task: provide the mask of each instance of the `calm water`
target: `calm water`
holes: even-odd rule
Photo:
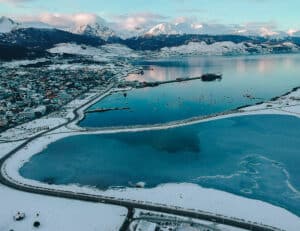
[[[300,216],[300,120],[294,117],[269,115],[270,116],[250,116],[226,119],[166,130],[104,135],[90,135],[69,137],[50,144],[47,149],[34,156],[19,170],[22,176],[51,184],[61,184],[78,183],[82,185],[91,185],[103,189],[115,186],[131,186],[140,181],[146,182],[148,187],[154,187],[162,183],[179,182],[189,182],[234,193],[251,198],[259,199],[286,208]],[[114,107],[130,107],[129,111],[116,111],[89,114],[79,125],[89,127],[100,127],[160,123],[223,111],[247,104],[251,104],[280,95],[300,85],[300,55],[278,55],[280,56],[240,57],[213,57],[173,59],[153,61],[143,61],[136,64],[148,66],[144,75],[130,75],[127,79],[145,81],[166,80],[181,77],[197,76],[207,72],[221,72],[224,78],[219,82],[208,82],[194,81],[164,85],[154,88],[146,88],[127,92],[127,98],[121,93],[114,94],[95,104],[91,108]],[[245,94],[253,95],[255,99],[246,98]]]
[[[80,126],[87,127],[122,126],[127,125],[138,125],[168,122],[175,120],[179,120],[201,115],[205,115],[236,108],[243,105],[252,104],[283,94],[295,87],[300,85],[300,55],[278,55],[276,56],[223,57],[198,57],[137,62],[138,65],[146,66],[145,75],[129,75],[127,80],[153,81],[169,80],[179,77],[194,77],[209,72],[215,73],[219,72],[223,74],[223,79],[219,82],[202,82],[201,80],[164,85],[154,88],[147,88],[135,90],[127,92],[127,97],[124,97],[122,92],[115,94],[99,102],[90,108],[130,107],[129,110],[87,114],[86,118],[80,122]],[[256,99],[250,99],[244,96],[248,94],[253,95]]]
[[[140,181],[146,182],[148,187],[152,187],[162,183],[175,182],[189,182],[230,192],[244,196],[265,201],[284,207],[300,216],[300,128],[300,119],[288,116],[270,116],[250,116],[226,119],[166,130],[104,135],[90,135],[69,137],[50,144],[48,148],[36,155],[19,170],[24,177],[54,184],[61,184],[78,183],[82,185],[92,185],[104,190],[111,186],[128,186]]]

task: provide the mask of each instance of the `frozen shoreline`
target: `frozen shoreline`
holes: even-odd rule
[[[101,230],[118,231],[123,222],[127,213],[127,209],[123,207],[73,200],[62,198],[56,198],[42,195],[38,195],[19,191],[0,185],[0,200],[1,204],[0,215],[0,230],[33,230],[33,222],[38,221],[42,224],[38,229],[42,231],[65,230],[79,231],[86,230]],[[18,212],[16,211],[24,212],[26,216],[23,221],[13,221],[13,216]],[[38,212],[39,216],[36,215]]]
[[[216,117],[201,119],[193,118],[189,120],[178,121],[162,125],[161,124],[149,126],[93,130],[88,130],[77,126],[77,122],[83,118],[85,109],[96,102],[110,94],[111,90],[97,97],[84,107],[79,110],[79,118],[72,123],[48,134],[40,137],[31,142],[24,148],[16,153],[8,159],[1,171],[16,181],[31,185],[47,188],[52,188],[98,195],[112,196],[134,200],[140,200],[159,203],[166,203],[170,205],[175,205],[187,208],[199,209],[207,211],[245,219],[289,230],[300,230],[300,218],[284,209],[260,201],[249,199],[213,189],[206,189],[197,185],[185,184],[172,184],[162,185],[152,189],[129,189],[100,191],[94,188],[75,185],[67,185],[63,186],[53,185],[49,185],[39,182],[23,178],[19,173],[19,168],[34,155],[46,148],[49,144],[65,137],[76,135],[101,134],[123,132],[132,132],[150,130],[166,129],[180,126],[184,126],[199,123],[220,119],[239,116],[265,114],[270,114],[291,115],[300,118],[300,89],[280,97],[276,100],[253,106],[241,109],[238,113],[216,116]],[[69,106],[68,117],[72,117],[71,112],[74,108],[79,106],[80,103],[71,102]],[[19,143],[11,143],[7,149],[2,149],[0,157],[15,145],[16,147]],[[199,200],[196,204],[191,203],[191,198],[200,198],[207,198],[203,201]],[[179,200],[178,195],[189,195],[182,197],[186,199]],[[154,195],[162,195],[157,197],[151,197]],[[1,149],[4,144],[0,142]],[[95,93],[90,96],[95,98]],[[280,219],[274,219],[274,217],[280,217]],[[248,210],[244,208],[252,208]],[[254,208],[259,207],[259,209]]]

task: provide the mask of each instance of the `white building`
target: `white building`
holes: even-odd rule
[[[155,231],[155,230],[157,226],[155,223],[152,223],[147,221],[141,220],[138,224],[135,231]]]

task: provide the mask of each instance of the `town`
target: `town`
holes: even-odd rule
[[[33,65],[33,64],[18,66],[18,68],[14,68],[2,66],[0,73],[0,132],[7,129],[43,116],[59,109],[64,105],[87,92],[92,88],[106,85],[116,71],[122,72],[126,65],[119,62],[115,66],[112,64],[108,65],[104,64],[100,65],[96,68],[91,68],[87,65],[76,68],[50,68],[46,65]]]

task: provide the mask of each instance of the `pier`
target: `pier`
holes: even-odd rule
[[[103,108],[93,109],[85,111],[85,113],[90,113],[105,112],[109,111],[122,110],[128,110],[131,108],[127,107],[116,107],[112,108]]]
[[[155,87],[164,84],[166,84],[178,82],[184,82],[196,80],[201,80],[204,82],[208,82],[218,80],[220,81],[222,78],[222,74],[207,73],[200,76],[194,77],[180,77],[173,80],[160,81],[150,82],[141,82],[137,81],[127,82],[121,83],[119,87],[128,87],[128,86],[136,88]]]

